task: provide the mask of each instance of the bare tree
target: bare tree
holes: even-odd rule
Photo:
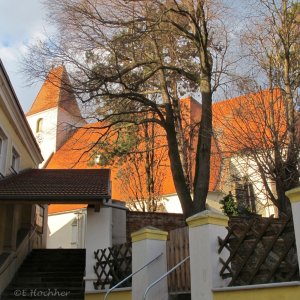
[[[138,126],[133,125],[123,126],[117,126],[115,134],[110,134],[109,139],[99,141],[97,145],[93,147],[90,164],[94,165],[95,163],[101,166],[115,168],[117,171],[115,178],[123,197],[130,209],[141,211],[153,211],[164,210],[162,195],[163,181],[166,174],[166,170],[169,166],[165,135],[161,128],[154,123],[145,123]]]
[[[257,204],[260,208],[268,204],[267,199],[270,199],[279,210],[279,199],[273,185],[280,171],[285,171],[280,169],[275,172],[275,146],[282,157],[286,156],[287,136],[287,125],[284,113],[284,102],[281,96],[279,89],[272,91],[266,90],[250,94],[215,105],[214,110],[214,124],[218,141],[224,158],[230,157],[231,169],[236,171],[231,173],[233,177],[231,178],[238,185],[243,184],[245,180],[255,188]]]
[[[226,68],[224,57],[227,50],[227,35],[222,17],[221,1],[203,0],[171,0],[165,1],[155,0],[133,1],[111,0],[54,0],[46,3],[52,19],[58,27],[59,34],[38,45],[33,46],[25,64],[25,69],[32,75],[40,76],[47,73],[50,65],[54,63],[65,63],[71,73],[72,89],[83,103],[92,103],[94,108],[97,104],[97,117],[108,130],[117,124],[140,124],[153,123],[157,124],[165,131],[172,174],[174,182],[185,216],[189,216],[204,209],[209,185],[212,124],[212,94],[222,80],[221,73]],[[197,137],[197,151],[193,184],[187,170],[187,151],[185,147],[182,123],[182,115],[179,98],[187,91],[200,91],[202,102],[201,122]]]
[[[163,189],[163,183],[166,167],[168,167],[168,161],[166,145],[160,144],[158,140],[162,137],[156,136],[155,131],[156,127],[154,123],[147,123],[142,125],[142,135],[139,137],[143,139],[141,147],[137,148],[141,150],[125,156],[124,164],[118,169],[118,179],[121,185],[121,189],[124,193],[126,201],[131,209],[143,211],[152,211],[152,212],[164,210],[162,195]]]
[[[248,63],[252,68],[254,75],[250,80],[242,80],[240,85],[241,91],[251,94],[240,99],[229,110],[229,114],[223,122],[223,128],[227,128],[226,143],[226,150],[250,158],[254,163],[253,170],[260,175],[259,181],[263,184],[269,198],[278,209],[280,213],[290,213],[290,204],[288,199],[285,195],[286,191],[298,185],[299,179],[299,140],[297,136],[298,126],[297,122],[298,115],[296,109],[300,79],[299,59],[300,55],[299,5],[289,0],[262,0],[255,2],[257,10],[255,18],[251,18],[251,24],[242,37],[242,44],[247,55]],[[261,91],[264,87],[265,91]]]

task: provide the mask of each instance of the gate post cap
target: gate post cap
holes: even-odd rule
[[[206,210],[189,217],[186,221],[187,223],[190,228],[206,225],[211,224],[225,227],[228,226],[228,222],[229,218],[223,214],[218,213],[210,211],[211,210]]]
[[[165,241],[167,240],[168,232],[164,231],[161,230],[151,226],[147,226],[149,227],[145,227],[131,234],[132,242],[135,242],[143,240],[158,240]]]
[[[300,202],[300,186],[297,187],[292,189],[285,192],[285,195],[289,198],[292,203]]]

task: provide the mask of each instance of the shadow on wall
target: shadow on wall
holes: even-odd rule
[[[77,224],[77,220],[76,216],[73,218],[67,223],[51,234],[51,230],[48,224],[48,228],[47,243],[47,248],[77,248],[78,241],[78,237],[77,232],[78,231]],[[74,231],[76,231],[76,234],[74,234]]]

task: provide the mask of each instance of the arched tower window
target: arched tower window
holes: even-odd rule
[[[39,118],[37,121],[36,131],[37,133],[42,131],[43,122],[43,118]]]

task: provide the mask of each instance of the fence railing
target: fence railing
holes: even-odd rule
[[[172,268],[169,270],[164,274],[157,279],[148,286],[144,294],[144,298],[142,299],[146,300],[147,299],[147,295],[151,288],[155,286],[157,284],[163,279],[167,276],[171,274],[171,273],[175,271],[188,260],[190,259],[190,256],[188,256],[178,263]]]
[[[130,279],[135,275],[158,259],[164,254],[162,253],[161,253],[147,263],[145,264],[137,270],[136,271],[132,273],[121,281],[109,289],[105,295],[104,300],[106,300],[109,294],[118,287],[122,285],[122,284]]]
[[[168,270],[172,269],[179,262],[183,260],[190,255],[189,251],[189,247],[188,226],[183,228],[176,229],[169,232],[169,239],[167,242],[167,266]],[[190,264],[188,260],[187,262],[181,265],[171,273],[169,274],[168,279],[168,287],[169,293],[179,294],[180,293],[189,293],[191,289],[190,270]]]
[[[230,254],[226,261],[220,258],[222,266],[220,274],[223,279],[230,278],[229,286],[235,286],[281,282],[285,282],[295,280],[299,280],[299,276],[297,254],[292,217],[287,217],[279,219],[256,217],[250,218],[232,218],[229,223],[228,232],[227,236],[223,239],[219,238],[219,254],[226,248]]]
[[[103,249],[99,249],[94,252],[96,263],[94,267],[94,271],[97,277],[97,281],[94,282],[94,289],[107,289],[107,287],[111,288],[127,277],[132,273],[132,249],[131,244],[125,243],[127,244],[118,245],[110,247]],[[119,287],[131,287],[131,277],[120,286]]]

